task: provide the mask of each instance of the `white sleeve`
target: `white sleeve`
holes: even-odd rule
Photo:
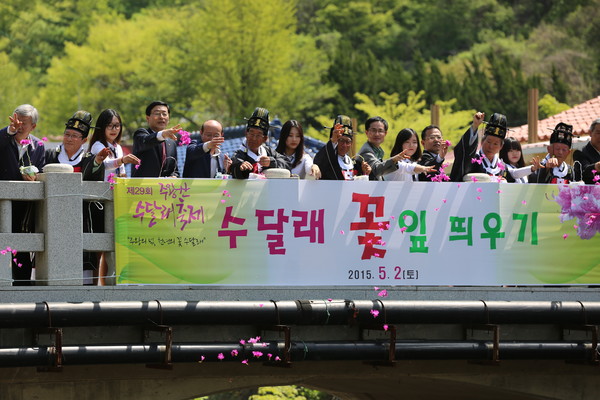
[[[117,158],[113,158],[112,153],[104,159],[103,164],[106,170],[110,170],[115,169],[117,168],[118,164]],[[96,141],[92,146],[90,150],[91,153],[95,155],[99,153],[101,150],[105,148],[105,147],[100,141]]]
[[[414,170],[417,164],[414,162],[404,162],[401,161],[397,162],[398,167],[398,171],[403,174],[409,174],[413,175],[415,174]]]
[[[305,173],[306,175],[310,175],[312,171],[313,161],[312,157],[306,153],[304,153],[303,158],[304,167]]]
[[[511,166],[507,165],[508,171],[515,180],[522,178],[531,174],[532,172],[532,166],[528,166],[520,168],[515,168]]]

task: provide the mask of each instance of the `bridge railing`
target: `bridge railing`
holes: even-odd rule
[[[0,249],[9,248],[24,252],[35,252],[35,284],[40,286],[63,285],[83,285],[83,251],[104,252],[108,267],[107,275],[112,277],[115,273],[114,238],[114,211],[113,194],[109,183],[82,181],[80,173],[42,173],[37,182],[0,181]],[[35,201],[36,223],[35,233],[12,233],[12,200]],[[83,207],[85,201],[98,201],[104,204],[105,233],[83,233]],[[12,253],[0,254],[0,285],[8,286],[12,283],[11,263]],[[106,283],[114,286],[114,279],[110,278]]]

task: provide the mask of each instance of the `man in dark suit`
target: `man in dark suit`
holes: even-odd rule
[[[217,173],[227,173],[232,162],[229,156],[220,152],[220,147],[224,141],[222,124],[215,120],[208,120],[202,124],[200,131],[202,142],[192,140],[186,150],[186,156],[182,178],[215,178]]]
[[[38,110],[27,103],[16,108],[10,119],[10,123],[7,127],[0,129],[0,180],[35,181],[45,162],[44,143],[30,133],[35,129],[38,119]],[[34,202],[25,201],[12,201],[12,233],[23,233],[34,232],[35,212]],[[13,258],[12,267],[13,286],[32,285],[31,278],[32,269],[34,264],[32,253],[28,252],[17,252]]]
[[[167,103],[160,101],[153,101],[146,109],[146,118],[149,128],[140,128],[134,133],[133,140],[133,152],[141,161],[139,168],[132,171],[132,177],[179,177],[177,165],[177,153],[176,148],[178,139],[177,134],[181,128],[180,125],[167,129],[170,118],[170,108]]]
[[[597,184],[600,180],[594,176],[600,176],[600,118],[592,122],[590,129],[590,140],[586,146],[581,150],[576,150],[573,155],[574,163],[575,180],[582,180],[587,184]],[[597,173],[593,173],[594,169]]]
[[[439,174],[442,168],[448,148],[447,144],[444,141],[440,128],[435,125],[429,125],[422,130],[421,137],[421,141],[424,150],[420,160],[419,161],[419,165],[426,166],[434,166],[436,171],[434,172],[427,172],[421,173],[418,177],[419,181],[432,181],[432,177]]]

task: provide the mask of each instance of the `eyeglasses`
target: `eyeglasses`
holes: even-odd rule
[[[266,135],[258,134],[250,134],[248,133],[246,134],[247,138],[251,138],[257,140],[262,138]]]
[[[347,145],[352,143],[352,140],[348,139],[338,139],[338,142],[339,144],[343,144]]]
[[[168,112],[161,112],[155,111],[157,112],[152,112],[151,115],[155,117],[167,117],[169,116]]]
[[[117,130],[121,128],[121,125],[119,124],[116,124],[112,125],[108,125],[106,128],[110,130]]]
[[[384,134],[386,131],[382,129],[369,128],[368,131],[372,133],[375,133]]]
[[[64,137],[68,139],[76,139],[80,140],[84,137],[81,135],[74,134],[68,133],[64,133]]]

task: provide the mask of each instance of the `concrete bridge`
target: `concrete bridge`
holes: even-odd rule
[[[0,398],[13,400],[46,398],[77,399],[185,399],[238,388],[271,385],[297,384],[317,388],[347,399],[597,399],[600,393],[597,344],[600,315],[600,300],[597,287],[387,287],[388,297],[379,297],[372,287],[278,287],[124,286],[82,287],[81,255],[84,250],[109,252],[110,270],[114,273],[114,241],[112,233],[85,234],[81,230],[81,205],[84,199],[102,200],[112,219],[112,193],[106,183],[81,182],[78,174],[48,174],[39,183],[3,182],[0,186],[0,245],[38,253],[37,286],[12,288],[10,284],[10,258],[1,255],[3,285],[0,291]],[[39,232],[32,234],[10,234],[10,200],[34,199],[39,204]]]

